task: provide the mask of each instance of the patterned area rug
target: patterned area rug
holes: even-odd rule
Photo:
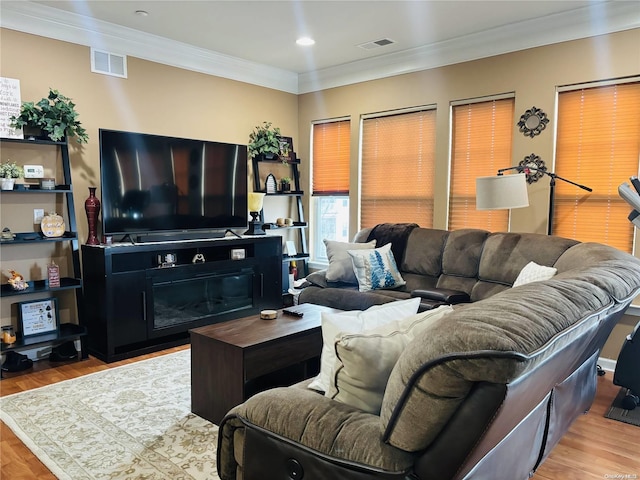
[[[637,426],[640,426],[640,405],[631,410],[628,410],[623,407],[623,403],[627,390],[626,388],[621,388],[611,405],[610,409],[605,415],[604,417],[619,421]]]
[[[59,479],[78,480],[88,479],[203,480],[218,479],[216,467],[217,426],[191,413],[190,386],[190,350],[178,352],[103,371],[33,390],[0,398],[0,417],[27,446]]]

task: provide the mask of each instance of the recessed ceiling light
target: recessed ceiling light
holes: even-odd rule
[[[147,11],[143,10],[136,10],[135,13],[136,15],[144,17],[148,16],[150,14]]]
[[[296,40],[296,44],[303,46],[310,46],[315,44],[315,40],[309,37],[302,37]]]

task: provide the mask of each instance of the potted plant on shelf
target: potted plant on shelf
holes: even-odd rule
[[[0,164],[1,190],[13,190],[15,181],[15,179],[23,176],[23,168],[14,162],[9,161]]]
[[[50,89],[48,97],[42,99],[36,103],[32,102],[23,102],[18,116],[10,116],[10,126],[17,129],[25,127],[39,130],[45,133],[48,138],[53,141],[62,141],[66,137],[75,137],[79,144],[88,143],[88,135],[78,119],[78,114],[75,110],[75,105],[72,101],[57,90]]]
[[[266,159],[276,159],[281,153],[281,146],[280,137],[281,133],[278,127],[272,127],[272,123],[264,121],[262,125],[256,126],[249,136],[248,150],[250,158],[253,158],[257,156],[262,156]]]
[[[289,177],[282,177],[280,181],[281,186],[281,190],[282,192],[286,192],[290,191],[291,187],[291,178]]]

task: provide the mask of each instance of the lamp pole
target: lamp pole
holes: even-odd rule
[[[548,216],[548,223],[547,234],[552,235],[552,226],[554,210],[554,202],[556,179],[558,179],[574,185],[591,193],[592,189],[586,186],[577,183],[559,176],[554,173],[549,172],[544,168],[540,168],[521,166],[515,166],[513,167],[504,168],[498,170],[498,176],[503,175],[503,172],[510,170],[518,170],[519,173],[527,173],[529,171],[539,172],[550,177],[549,211]]]

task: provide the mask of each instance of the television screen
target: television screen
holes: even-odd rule
[[[194,230],[214,230],[246,227],[248,218],[247,191],[247,145],[233,144],[100,129],[100,159],[103,232],[108,235],[161,232],[186,232]]]

